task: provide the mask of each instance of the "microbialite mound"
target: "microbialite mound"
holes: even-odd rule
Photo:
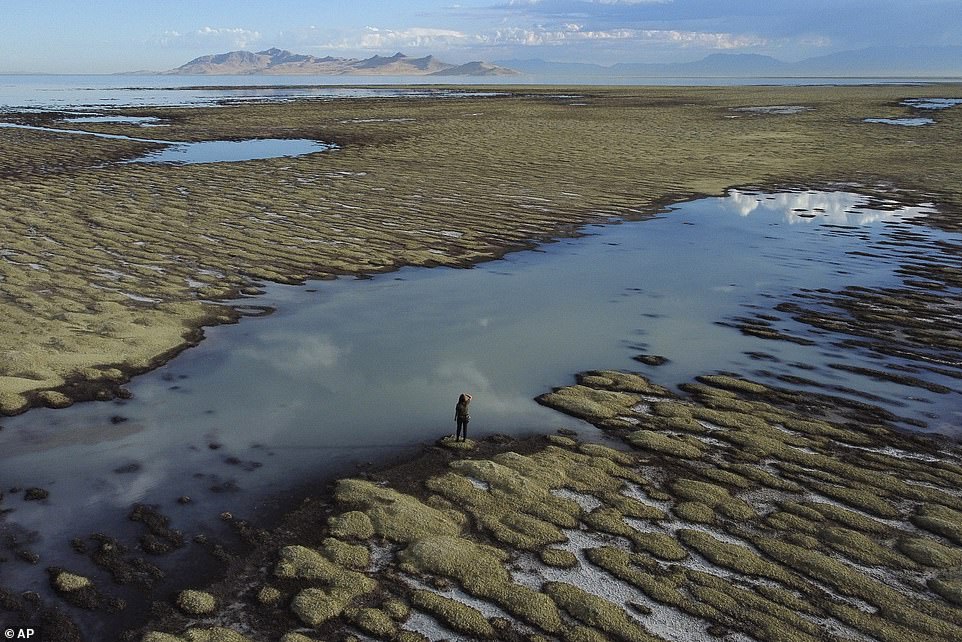
[[[309,526],[292,530],[240,566],[228,581],[206,589],[218,609],[212,614],[192,618],[170,605],[142,638],[146,642],[346,639],[360,634],[383,640],[419,640],[463,636],[480,639],[640,640],[677,639],[704,640],[737,631],[761,640],[820,640],[828,636],[887,640],[954,639],[962,636],[962,450],[957,445],[894,431],[862,404],[770,387],[728,376],[709,375],[683,387],[688,397],[681,398],[633,373],[597,371],[580,374],[578,383],[541,396],[539,402],[591,421],[616,438],[617,449],[558,435],[499,448],[482,441],[475,452],[434,451],[447,465],[422,475],[375,474],[373,478],[339,480],[331,505],[308,501]]]

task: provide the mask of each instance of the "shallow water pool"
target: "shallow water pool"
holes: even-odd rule
[[[149,116],[140,117],[136,116],[106,115],[91,115],[87,116],[75,116],[64,119],[65,122],[76,123],[106,123],[147,125],[154,126],[162,119],[157,117]]]
[[[930,118],[867,118],[862,122],[871,123],[876,123],[892,125],[907,126],[921,126],[933,124],[936,122]]]
[[[133,538],[138,528],[125,520],[132,502],[153,502],[188,534],[215,529],[220,510],[255,518],[261,501],[307,481],[350,470],[351,463],[407,452],[454,430],[454,405],[460,391],[473,393],[471,437],[500,432],[520,434],[570,427],[593,436],[595,428],[535,404],[533,396],[572,382],[573,373],[592,368],[632,369],[670,387],[709,372],[732,371],[769,381],[784,373],[880,397],[883,407],[938,429],[960,425],[960,394],[943,395],[829,368],[831,361],[879,369],[879,358],[841,350],[832,343],[839,337],[811,332],[813,346],[750,337],[720,323],[760,308],[768,309],[798,289],[837,288],[855,284],[871,288],[899,286],[900,248],[891,235],[908,230],[929,239],[959,239],[916,223],[932,209],[927,205],[908,207],[847,192],[792,192],[772,194],[733,190],[727,197],[686,202],[650,220],[585,228],[586,237],[565,239],[468,269],[405,269],[364,279],[312,282],[303,287],[268,285],[266,294],[246,302],[277,307],[274,314],[208,330],[206,340],[162,368],[132,381],[130,401],[80,404],[66,410],[37,410],[4,421],[0,437],[0,488],[41,486],[51,492],[46,503],[24,502],[21,495],[8,495],[2,506],[13,509],[0,528],[34,535],[29,548],[43,556],[38,568],[15,560],[0,566],[0,585],[45,591],[44,566],[59,565],[96,576],[98,572],[67,546],[71,537],[103,530]],[[641,352],[668,356],[666,366],[645,366],[631,358]],[[750,354],[769,354],[764,375]],[[804,333],[800,325],[785,319],[783,330]],[[184,494],[194,500],[185,506],[175,500]],[[933,378],[956,389],[957,380]],[[155,563],[173,564],[179,553]]]
[[[298,156],[330,150],[336,145],[307,139],[273,139],[221,140],[192,142],[139,138],[122,135],[88,131],[16,124],[0,122],[0,128],[22,129],[118,140],[124,140],[165,145],[162,149],[152,151],[140,157],[122,162],[134,163],[188,164],[201,163],[232,162]],[[78,120],[74,122],[114,122],[101,120]]]
[[[332,145],[308,139],[252,139],[237,141],[208,141],[172,144],[165,148],[127,162],[148,163],[192,164],[198,163],[237,162],[252,160],[298,156],[315,153],[332,149]]]

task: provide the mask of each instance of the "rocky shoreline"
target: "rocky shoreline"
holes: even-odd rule
[[[155,610],[155,621],[131,638],[148,641],[357,639],[420,640],[461,635],[477,639],[668,640],[681,628],[693,640],[743,634],[759,639],[816,640],[826,635],[887,640],[948,639],[962,635],[962,515],[962,449],[953,443],[897,431],[843,400],[768,387],[745,380],[711,374],[685,386],[681,398],[633,373],[597,371],[580,374],[578,383],[543,395],[538,402],[592,422],[621,443],[617,449],[557,435],[504,443],[496,437],[454,452],[442,446],[404,465],[337,482],[332,498],[311,498],[219,584],[200,588],[212,610],[199,614],[173,600]]]

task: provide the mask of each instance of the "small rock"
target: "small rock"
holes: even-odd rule
[[[184,495],[178,498],[177,501],[179,504],[184,505],[191,503],[192,499],[188,496]]]
[[[39,555],[29,550],[25,549],[17,550],[17,556],[22,560],[27,562],[31,564],[37,564],[40,559]]]
[[[26,489],[24,496],[24,500],[29,501],[38,501],[43,500],[48,498],[49,492],[45,490],[40,488],[33,487]]]
[[[669,361],[666,357],[659,355],[640,354],[633,357],[633,359],[650,366],[659,366],[663,365]]]

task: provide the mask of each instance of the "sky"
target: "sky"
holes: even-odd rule
[[[758,53],[790,62],[839,51],[872,47],[962,44],[962,0],[503,0],[419,0],[393,1],[353,0],[85,0],[0,0],[0,73],[104,73],[171,69],[199,56],[236,50],[258,51],[273,47],[319,56],[366,57],[377,54],[435,55],[450,63],[536,58],[564,62],[587,62],[606,65],[622,62],[687,62],[714,53]]]

